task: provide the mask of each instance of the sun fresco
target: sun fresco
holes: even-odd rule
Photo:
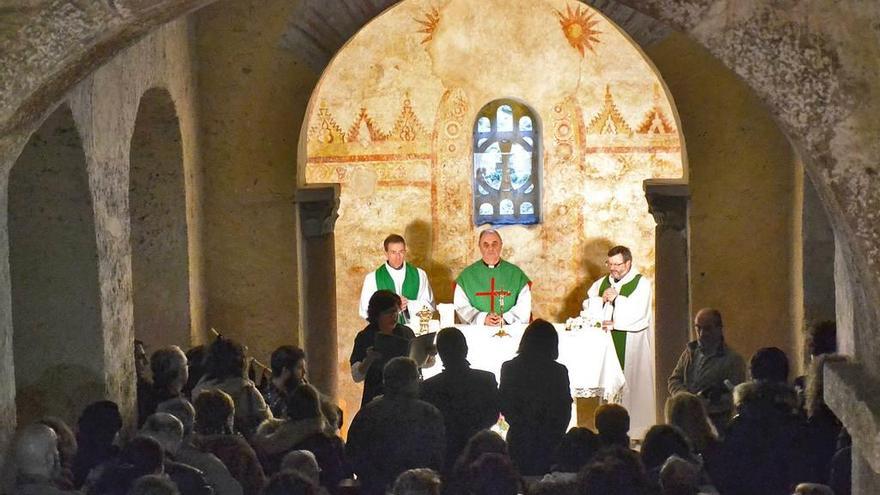
[[[358,297],[364,275],[382,263],[382,239],[392,231],[403,235],[408,240],[408,258],[426,270],[438,302],[451,302],[452,282],[458,272],[478,257],[473,212],[473,133],[478,111],[491,101],[508,98],[521,101],[533,110],[541,141],[541,224],[501,227],[506,257],[520,266],[533,280],[533,315],[560,322],[578,311],[589,281],[601,275],[606,249],[617,243],[631,246],[637,267],[649,278],[654,275],[654,223],[641,190],[644,179],[682,177],[684,155],[674,107],[652,65],[617,27],[590,7],[574,1],[481,0],[404,0],[368,24],[333,58],[312,96],[304,132],[306,153],[302,179],[306,184],[339,183],[341,192],[336,241],[340,376],[348,376],[348,358],[355,333],[365,325],[357,316]],[[359,391],[349,380],[341,380],[340,390],[349,405],[358,403]]]

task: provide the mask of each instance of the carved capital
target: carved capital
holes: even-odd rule
[[[687,226],[687,217],[689,197],[689,190],[687,182],[675,179],[649,179],[644,181],[644,189],[650,212],[653,216],[657,225],[658,229],[684,230]]]
[[[338,217],[339,199],[338,186],[319,187],[298,189],[296,194],[295,203],[297,208],[302,235],[307,238],[320,237],[334,232],[335,222]]]

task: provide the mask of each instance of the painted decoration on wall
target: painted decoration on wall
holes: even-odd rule
[[[574,0],[403,0],[364,27],[333,59],[315,89],[306,117],[304,180],[307,184],[339,183],[341,191],[339,217],[336,225],[337,297],[341,376],[348,375],[348,358],[354,335],[366,324],[357,317],[357,302],[364,275],[383,263],[382,240],[393,231],[406,237],[409,260],[426,270],[438,302],[451,302],[452,281],[463,268],[478,258],[476,218],[504,214],[540,217],[540,224],[501,226],[505,257],[523,268],[533,281],[533,316],[561,322],[579,311],[588,283],[602,274],[606,251],[617,243],[631,247],[636,267],[650,279],[654,274],[654,223],[641,190],[644,179],[683,177],[683,152],[681,135],[673,105],[662,81],[638,48],[614,24],[592,8]],[[480,132],[479,112],[488,104],[503,98],[528,103],[532,120],[510,119],[511,128],[532,125],[535,152],[543,168],[534,185],[535,196],[524,201],[498,197],[490,203],[474,200],[474,131]],[[358,387],[343,379],[340,390],[349,403],[358,403]]]

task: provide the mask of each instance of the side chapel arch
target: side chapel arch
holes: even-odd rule
[[[103,351],[95,226],[83,144],[69,107],[63,103],[31,137],[12,169],[9,180],[9,259],[11,280],[14,363],[17,415],[21,423],[48,414],[59,416],[70,423],[87,403],[104,398]]]

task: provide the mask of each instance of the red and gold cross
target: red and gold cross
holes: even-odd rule
[[[503,289],[495,290],[495,279],[494,277],[490,279],[490,290],[486,292],[476,292],[474,296],[486,296],[490,297],[490,303],[491,313],[495,313],[495,300],[496,296],[507,296],[511,295],[510,291],[502,290]]]

